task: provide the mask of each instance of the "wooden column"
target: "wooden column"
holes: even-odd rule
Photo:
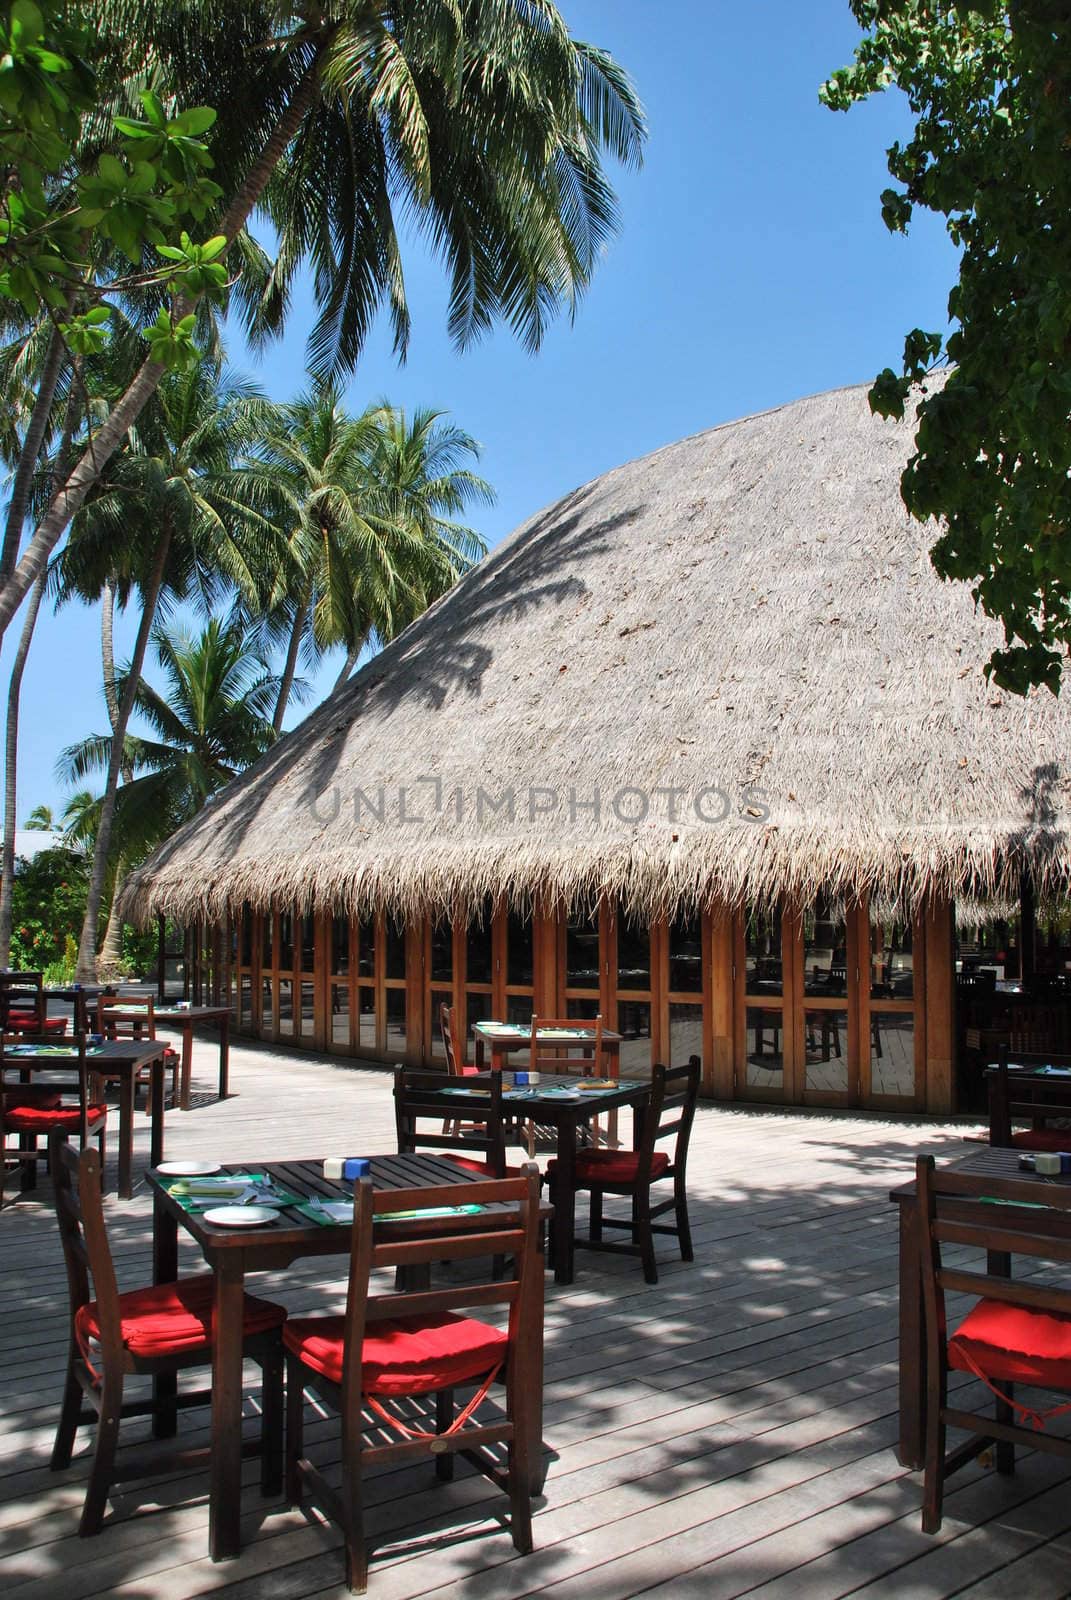
[[[166,918],[161,914],[157,919],[157,986],[158,998],[161,1003],[165,1000],[166,992]]]
[[[954,940],[953,907],[949,901],[933,901],[923,915],[925,976],[926,1090],[926,1109],[930,1114],[947,1115],[956,1110],[955,1075]]]
[[[734,1044],[735,1022],[734,985],[734,917],[728,907],[718,906],[705,918],[704,940],[709,940],[709,959],[705,961],[704,1004],[709,1032],[705,1057],[704,1090],[717,1099],[731,1100],[734,1096]]]
[[[408,1065],[419,1066],[423,1059],[425,1044],[425,1012],[424,995],[426,975],[427,918],[407,920],[405,932],[406,942],[406,1029],[405,1060]]]
[[[1030,989],[1034,984],[1036,965],[1036,914],[1034,888],[1029,866],[1023,866],[1020,882],[1020,978],[1024,989]]]

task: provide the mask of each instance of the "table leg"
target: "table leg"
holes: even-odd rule
[[[479,1071],[483,1070],[485,1054],[484,1049],[484,1042],[482,1036],[476,1034],[474,1044],[474,1062],[476,1067]]]
[[[164,1090],[165,1070],[164,1059],[162,1055],[150,1064],[150,1165],[156,1168],[163,1159],[164,1145],[164,1135],[165,1097]]]
[[[182,1026],[182,1044],[180,1078],[180,1108],[184,1111],[189,1111],[190,1107],[192,1079],[192,1049],[193,1043],[192,1024]]]
[[[174,1282],[178,1275],[177,1260],[177,1222],[154,1197],[153,1244],[153,1283]],[[177,1408],[174,1403],[178,1387],[177,1372],[158,1372],[153,1379],[154,1411],[152,1429],[154,1438],[172,1438],[177,1432]]]
[[[137,1070],[132,1064],[127,1063],[119,1078],[119,1141],[118,1164],[118,1196],[122,1199],[129,1199],[132,1194],[132,1166],[134,1106]]]
[[[897,1455],[901,1464],[912,1471],[923,1467],[923,1442],[926,1396],[926,1367],[922,1315],[921,1270],[917,1241],[916,1199],[900,1200],[899,1233],[899,1438]]]
[[[554,1212],[552,1223],[554,1246],[555,1279],[558,1284],[571,1284],[574,1278],[575,1250],[574,1242],[576,1197],[575,1182],[575,1165],[577,1124],[575,1116],[560,1115],[558,1121],[558,1139],[555,1181],[552,1197]]]
[[[220,1022],[220,1057],[219,1096],[220,1100],[228,1098],[229,1092],[229,1016],[224,1015]]]
[[[240,1510],[242,1443],[242,1390],[244,1267],[240,1249],[221,1251],[214,1264],[215,1292],[209,1523],[209,1547],[213,1562],[237,1557],[240,1552]]]

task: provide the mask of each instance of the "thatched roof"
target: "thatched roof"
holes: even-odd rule
[[[126,904],[138,916],[215,917],[242,904],[461,911],[490,893],[573,901],[615,892],[649,915],[721,899],[867,891],[908,905],[928,894],[1014,895],[1022,860],[1033,862],[1042,893],[1064,888],[1071,860],[1065,755],[1071,743],[1071,705],[1040,691],[1024,701],[987,687],[981,667],[1001,634],[975,610],[967,587],[940,583],[927,560],[934,531],[908,519],[897,491],[913,430],[872,418],[863,386],[820,395],[702,433],[608,473],[539,513],[167,844],[133,877]],[[514,818],[489,804],[506,791],[514,796]],[[683,790],[671,815],[664,788]],[[581,808],[600,790],[601,814]]]

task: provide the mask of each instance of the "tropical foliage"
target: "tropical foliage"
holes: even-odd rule
[[[1004,623],[1007,643],[988,664],[996,682],[1019,693],[1039,682],[1059,691],[1062,664],[1071,640],[1071,389],[1071,275],[1071,12],[1064,0],[972,0],[852,0],[852,10],[866,33],[851,67],[835,73],[822,92],[827,105],[842,110],[893,84],[904,92],[915,120],[912,136],[888,150],[889,170],[898,185],[881,196],[888,228],[905,231],[917,207],[940,214],[961,254],[958,280],[949,297],[951,336],[915,329],[907,336],[901,370],[881,372],[871,393],[872,407],[885,416],[902,416],[909,391],[944,353],[954,366],[945,383],[926,395],[918,411],[917,450],[902,479],[903,499],[916,518],[941,518],[946,526],[931,554],[940,575],[970,581],[984,610]]]

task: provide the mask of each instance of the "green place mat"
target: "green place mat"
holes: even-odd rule
[[[67,1060],[76,1060],[78,1055],[77,1049],[73,1046],[50,1045],[44,1046],[14,1045],[5,1049],[5,1057],[20,1059],[53,1058]],[[103,1046],[88,1046],[85,1053],[87,1057],[103,1053]]]
[[[475,1204],[401,1211],[375,1214],[374,1221],[379,1222],[473,1214],[481,1213],[485,1208]],[[348,1222],[341,1221],[325,1214],[310,1202],[299,1202],[295,1208],[306,1218],[316,1224],[326,1226],[349,1226]]]
[[[241,1183],[248,1187],[255,1187],[264,1192],[265,1199],[258,1198],[256,1202],[288,1206],[299,1205],[301,1197],[270,1182],[266,1174],[234,1174],[220,1177],[220,1182]],[[222,1206],[239,1203],[237,1196],[193,1194],[183,1193],[184,1181],[180,1179],[168,1187],[167,1192],[186,1213],[195,1215]]]

